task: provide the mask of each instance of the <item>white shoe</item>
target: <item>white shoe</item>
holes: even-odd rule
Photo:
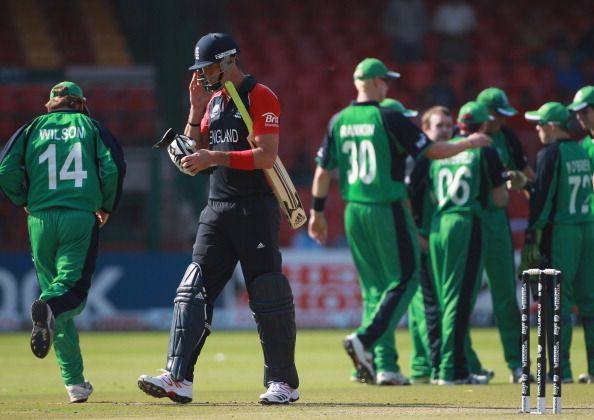
[[[410,385],[410,380],[400,372],[394,372],[384,371],[377,373],[376,382],[377,385]]]
[[[488,384],[490,380],[488,376],[484,375],[470,374],[469,376],[463,379],[459,379],[451,381],[442,379],[438,379],[437,384],[441,386],[454,385],[468,384],[473,385],[481,385]]]
[[[455,381],[451,381],[443,379],[441,379],[441,378],[437,380],[437,385],[441,386],[445,386],[454,385],[457,383]]]
[[[594,375],[590,375],[586,373],[582,373],[584,374],[580,374],[578,378],[578,383],[590,384],[594,384]]]
[[[355,333],[353,333],[345,337],[343,341],[343,347],[351,358],[356,369],[361,379],[361,381],[370,384],[375,384],[375,372],[373,366],[373,359],[371,354],[365,350],[363,345]]]
[[[192,401],[193,391],[193,383],[186,380],[178,381],[173,378],[170,372],[163,370],[163,374],[157,376],[141,375],[138,379],[138,386],[142,391],[151,396],[158,398],[168,397],[175,402],[184,404]]]
[[[89,381],[85,381],[81,384],[65,385],[69,397],[70,403],[82,403],[86,402],[93,391],[93,388]]]
[[[281,382],[270,382],[267,391],[259,396],[259,403],[267,405],[276,404],[286,404],[297,401],[299,398],[299,394],[298,390],[290,387],[287,383]]]
[[[523,374],[522,368],[520,367],[511,371],[510,378],[510,383],[521,383]],[[531,372],[529,375],[529,383],[535,383],[536,381],[535,377]]]
[[[490,369],[482,368],[475,372],[471,372],[473,373],[480,376],[486,376],[489,380],[489,381],[494,378],[495,374],[494,370]]]
[[[358,383],[364,383],[361,379],[358,372],[357,371],[353,371],[349,377],[349,379],[351,382]]]
[[[490,380],[490,377],[486,375],[470,374],[467,378],[456,380],[456,384],[464,384],[481,385],[488,384]]]
[[[51,348],[54,334],[55,322],[53,314],[50,307],[45,301],[39,299],[34,301],[31,307],[31,317],[33,325],[30,341],[31,350],[36,357],[43,358],[48,354]]]

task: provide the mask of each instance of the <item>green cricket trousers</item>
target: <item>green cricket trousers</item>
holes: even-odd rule
[[[73,319],[84,309],[96,262],[98,243],[98,221],[92,212],[59,208],[36,212],[28,216],[28,228],[33,260],[41,292],[40,298],[47,302],[55,316],[54,348],[64,385],[78,384],[84,382],[82,357],[79,344],[79,336]]]

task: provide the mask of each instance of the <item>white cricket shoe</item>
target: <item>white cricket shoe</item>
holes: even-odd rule
[[[141,375],[138,379],[138,387],[147,394],[156,398],[161,398],[168,397],[174,402],[183,404],[192,402],[193,390],[193,383],[186,380],[178,381],[173,378],[170,372],[162,369],[162,374],[158,376]]]
[[[390,386],[399,385],[410,385],[411,383],[410,379],[405,376],[400,372],[394,372],[385,371],[377,373],[376,382],[377,385],[386,385]]]
[[[290,387],[287,383],[281,382],[270,382],[267,391],[259,396],[259,403],[264,405],[279,404],[286,404],[297,401],[299,398],[299,394],[298,390]]]
[[[469,374],[468,377],[451,381],[442,379],[438,379],[437,384],[441,386],[454,385],[484,385],[489,383],[490,378],[485,375]]]
[[[371,354],[365,350],[363,345],[355,333],[353,333],[345,337],[343,341],[343,347],[351,358],[362,382],[373,384],[375,383],[375,372],[373,366],[373,359]]]
[[[87,401],[89,396],[93,393],[93,388],[89,381],[85,380],[82,384],[65,385],[69,397],[70,403],[83,403]]]
[[[594,375],[590,375],[586,373],[582,373],[584,374],[580,374],[578,378],[578,383],[590,384],[594,384]]]
[[[51,348],[54,334],[55,322],[53,314],[50,307],[45,301],[39,299],[34,301],[31,307],[31,317],[33,325],[30,341],[31,350],[36,357],[43,358],[48,354]]]
[[[523,374],[523,371],[521,367],[520,367],[511,371],[510,378],[510,383],[521,383]],[[529,377],[529,383],[535,383],[536,381],[535,376],[531,373],[530,372],[528,379]]]

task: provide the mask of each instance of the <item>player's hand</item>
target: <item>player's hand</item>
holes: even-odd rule
[[[186,156],[181,159],[181,164],[183,169],[190,173],[191,175],[195,175],[199,172],[208,168],[212,165],[212,161],[211,156],[209,151],[205,149],[201,149],[190,155]]]
[[[518,269],[518,273],[521,273],[526,270],[530,269],[539,268],[542,263],[546,262],[546,258],[544,258],[540,252],[540,246],[542,235],[542,231],[539,229],[534,229],[528,228],[525,232],[524,246],[523,246],[520,265]]]
[[[478,148],[490,146],[492,143],[492,139],[487,135],[483,133],[473,133],[468,136],[466,140],[469,148]]]
[[[101,228],[106,224],[109,218],[110,214],[106,212],[102,211],[97,211],[95,214],[100,223],[99,226]]]
[[[198,80],[199,76],[198,72],[194,72],[192,78],[189,85],[189,89],[190,103],[192,107],[199,113],[203,113],[204,110],[210,99],[212,94],[206,92]]]
[[[323,212],[317,212],[312,209],[310,211],[310,215],[308,227],[308,235],[319,244],[325,244],[327,240],[327,222],[325,216]]]
[[[507,188],[510,189],[522,190],[525,186],[529,179],[520,171],[507,171],[508,180],[507,181]]]
[[[429,247],[428,240],[428,239],[420,234],[417,234],[417,236],[420,247],[423,251],[427,251]]]

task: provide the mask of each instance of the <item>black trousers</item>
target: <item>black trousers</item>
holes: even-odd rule
[[[271,194],[246,197],[231,202],[210,200],[201,213],[194,246],[192,260],[201,266],[206,294],[206,304],[211,307],[215,300],[231,277],[237,262],[240,263],[247,287],[258,276],[266,273],[282,271],[282,258],[279,248],[280,210],[276,198]]]

